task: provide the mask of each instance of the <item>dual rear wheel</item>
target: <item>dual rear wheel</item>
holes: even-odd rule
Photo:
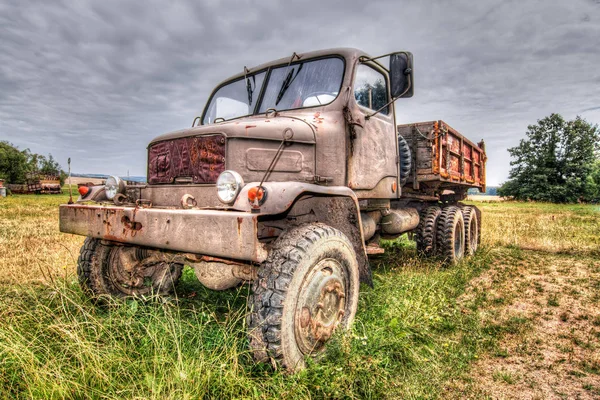
[[[480,243],[480,212],[476,207],[460,205],[448,205],[444,207],[433,205],[423,209],[420,214],[420,222],[416,230],[417,251],[424,256],[437,256],[450,264],[455,264],[467,255],[474,255]]]

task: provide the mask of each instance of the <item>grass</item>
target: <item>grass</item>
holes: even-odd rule
[[[351,332],[336,335],[321,360],[296,375],[288,375],[264,365],[254,365],[248,352],[245,331],[245,302],[248,286],[219,293],[205,289],[186,268],[175,297],[142,303],[134,300],[97,308],[86,299],[76,283],[75,264],[82,238],[57,232],[58,204],[66,202],[66,196],[15,196],[0,200],[0,332],[0,398],[153,398],[157,399],[204,398],[442,398],[465,389],[456,382],[469,382],[472,366],[489,353],[512,355],[498,346],[502,338],[525,335],[533,328],[532,317],[517,315],[498,319],[495,310],[512,303],[517,295],[507,292],[495,294],[472,284],[500,259],[508,262],[491,282],[492,288],[507,285],[519,275],[513,266],[526,263],[531,255],[522,246],[553,254],[580,252],[593,256],[596,237],[578,231],[598,228],[598,217],[593,206],[553,206],[510,203],[484,204],[483,249],[473,258],[449,269],[415,256],[414,245],[405,239],[384,243],[386,254],[373,262],[375,287],[362,286],[357,319]],[[513,386],[524,380],[519,373],[501,370],[494,379]],[[538,219],[548,220],[554,214],[557,228],[543,230],[544,237],[533,235]],[[589,359],[580,369],[593,372],[599,366]],[[569,231],[573,231],[561,241],[559,233]],[[589,323],[600,318],[590,314]],[[545,288],[538,293],[549,298]]]
[[[481,204],[484,211],[484,219],[482,225],[484,239],[489,247],[508,246],[515,246],[521,249],[538,250],[558,253],[600,256],[600,205],[563,205],[529,202],[525,203],[511,202],[494,202]]]

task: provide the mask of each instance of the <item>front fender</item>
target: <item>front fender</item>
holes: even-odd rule
[[[312,194],[330,196],[339,196],[352,198],[356,205],[356,209],[359,211],[358,200],[355,194],[350,188],[343,186],[324,186],[301,182],[265,182],[261,185],[267,190],[267,198],[257,214],[262,215],[273,215],[285,213],[291,208],[296,199],[305,194]],[[248,190],[260,184],[260,182],[251,182],[244,186],[238,196],[232,208],[238,211],[252,212],[252,208],[248,200]]]
[[[300,182],[265,182],[262,186],[267,190],[267,197],[259,212],[254,214],[259,216],[276,215],[285,215],[293,209],[298,212],[298,208],[307,208],[303,211],[311,210],[318,220],[342,231],[353,243],[359,264],[361,281],[372,285],[371,271],[369,266],[365,243],[359,204],[356,194],[350,188],[342,186],[323,186]],[[233,206],[234,210],[251,212],[252,208],[247,198],[248,189],[258,186],[260,182],[254,182],[246,185],[241,191]]]

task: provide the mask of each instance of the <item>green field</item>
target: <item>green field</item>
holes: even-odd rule
[[[451,268],[417,258],[413,243],[405,239],[384,243],[386,254],[370,262],[374,270],[374,288],[362,285],[358,313],[352,331],[338,334],[320,360],[295,376],[253,363],[246,344],[245,307],[248,286],[224,292],[206,291],[187,267],[174,297],[145,303],[133,300],[104,307],[94,306],[79,290],[74,266],[84,238],[58,233],[58,204],[67,202],[68,196],[14,195],[0,201],[0,398],[194,399],[199,398],[455,398],[518,397],[522,393],[566,395],[581,394],[582,398],[600,395],[600,206],[500,202],[476,204],[483,210],[483,246],[475,257]],[[532,378],[531,371],[516,366],[524,364],[548,370],[548,377]],[[558,323],[565,326],[555,332],[550,329]]]

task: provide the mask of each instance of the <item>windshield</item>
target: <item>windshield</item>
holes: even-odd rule
[[[214,123],[215,119],[222,118],[226,120],[253,114],[257,108],[260,114],[271,108],[282,110],[316,106],[328,104],[335,100],[340,90],[344,72],[344,60],[337,57],[331,57],[272,68],[264,92],[260,107],[256,108],[256,103],[259,99],[265,79],[266,72],[262,72],[242,78],[227,84],[218,89],[211,99],[204,116],[203,124]]]

